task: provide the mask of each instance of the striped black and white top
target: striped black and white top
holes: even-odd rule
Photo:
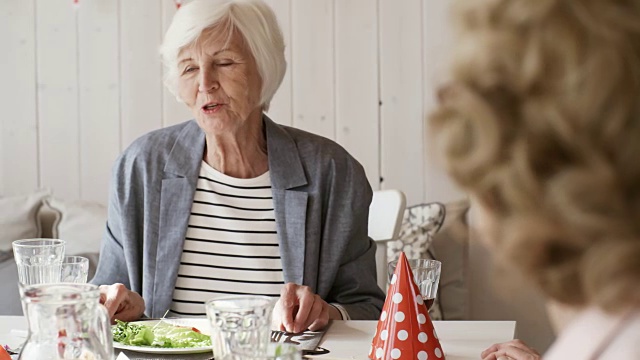
[[[238,294],[252,294],[279,297],[284,281],[277,236],[273,202],[269,172],[255,178],[247,179],[232,178],[214,169],[203,161],[201,168],[190,216],[176,284],[170,309],[174,315],[185,316],[205,316],[204,302],[218,296]]]

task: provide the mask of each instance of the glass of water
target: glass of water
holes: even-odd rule
[[[65,256],[62,263],[61,268],[60,282],[69,283],[86,283],[87,281],[89,266],[89,259],[85,257],[79,256]]]
[[[267,346],[266,352],[261,353],[254,351],[235,351],[223,357],[223,360],[302,360],[301,353],[294,344],[286,344],[272,343]]]
[[[234,353],[244,353],[249,352],[259,354],[266,353],[270,338],[271,316],[275,302],[272,298],[264,296],[248,295],[244,296],[223,296],[205,302],[206,313],[211,325],[212,332],[211,337],[215,359],[221,359]]]
[[[61,268],[64,256],[65,244],[64,240],[54,239],[26,239],[22,240],[17,240],[12,243],[15,260],[18,270],[19,281],[21,285],[30,285],[54,283],[58,283],[60,279]]]

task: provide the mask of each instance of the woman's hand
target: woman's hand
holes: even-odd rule
[[[493,345],[480,354],[483,360],[540,360],[541,358],[539,353],[535,350],[527,346],[525,343],[518,339],[507,342]]]
[[[301,332],[307,329],[314,331],[321,329],[327,325],[330,318],[339,320],[341,316],[337,309],[327,303],[318,295],[313,293],[309,287],[292,283],[288,283],[282,288],[281,295],[275,306],[273,316],[273,325],[281,330],[296,333]]]
[[[145,304],[144,300],[139,294],[128,289],[122,283],[118,283],[111,285],[102,285],[99,287],[100,291],[100,302],[107,308],[111,321],[113,322],[117,319],[123,321],[134,321],[140,319],[145,309]]]

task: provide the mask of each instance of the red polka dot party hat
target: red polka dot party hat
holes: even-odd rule
[[[384,359],[401,359],[436,360],[445,358],[443,351],[428,313],[427,307],[414,280],[412,271],[404,253],[401,253],[393,276],[390,282],[385,303],[372,342],[368,357],[373,360]]]

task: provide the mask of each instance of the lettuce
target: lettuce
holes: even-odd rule
[[[207,347],[211,346],[211,341],[210,336],[202,334],[194,328],[173,325],[162,322],[154,327],[146,325],[134,323],[129,323],[116,320],[116,325],[112,327],[113,340],[125,345],[160,347],[169,348],[200,347]]]

